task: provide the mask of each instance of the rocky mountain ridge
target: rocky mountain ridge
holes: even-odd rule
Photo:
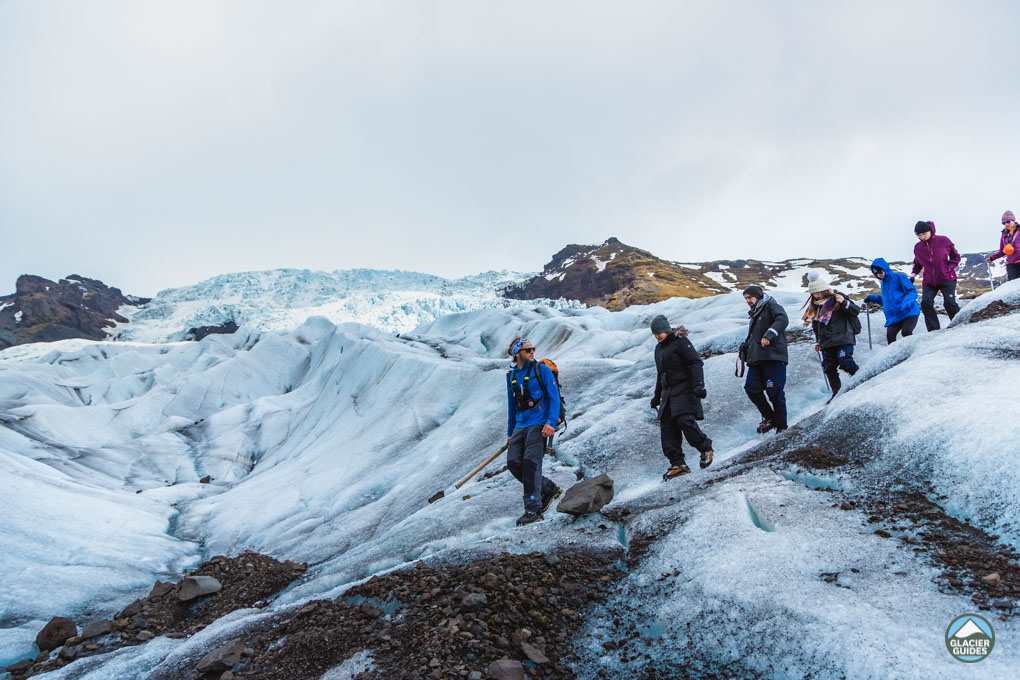
[[[860,257],[830,258],[798,258],[779,261],[744,259],[701,262],[677,262],[664,259],[611,237],[600,245],[568,245],[555,254],[539,275],[504,289],[504,295],[512,299],[567,298],[617,311],[634,304],[650,304],[674,297],[698,298],[742,290],[749,285],[760,285],[767,289],[793,291],[805,289],[807,272],[814,270],[824,270],[834,286],[850,293],[868,293],[879,288],[869,269],[871,259]],[[990,285],[985,257],[987,253],[963,254],[959,270],[959,297],[970,298],[989,290]],[[896,261],[891,263],[894,269],[910,273],[911,262]],[[1001,281],[1004,272],[1000,263],[991,270]]]
[[[109,338],[108,330],[128,320],[118,312],[126,307],[137,307],[148,303],[150,299],[123,294],[120,289],[108,286],[101,281],[72,274],[55,282],[39,276],[23,275],[17,278],[15,293],[0,297],[0,349],[32,342],[44,342],[76,338],[103,340]]]

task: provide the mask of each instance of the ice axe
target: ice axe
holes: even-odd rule
[[[986,267],[987,269],[992,292],[996,291],[995,290],[995,286],[994,279],[991,269],[991,262],[986,259]]]
[[[508,446],[508,442],[488,457],[468,474],[454,484],[453,490],[458,489],[468,482],[471,478],[483,469],[503,453],[505,452]],[[428,503],[433,503],[443,498],[446,490],[440,490],[428,499]]]

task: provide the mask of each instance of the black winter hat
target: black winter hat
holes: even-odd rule
[[[651,320],[651,331],[653,334],[668,333],[672,331],[672,327],[667,318],[663,315],[658,315]]]
[[[761,286],[755,285],[751,285],[744,289],[743,294],[744,295],[755,297],[756,299],[761,300],[764,296],[764,291]]]
[[[932,230],[933,224],[929,221],[919,221],[915,224],[914,231],[916,235],[918,235]]]

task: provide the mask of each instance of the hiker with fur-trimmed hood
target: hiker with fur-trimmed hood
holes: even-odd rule
[[[702,360],[687,336],[687,330],[682,326],[674,330],[665,316],[659,314],[651,321],[651,331],[657,341],[654,353],[657,374],[654,395],[649,405],[658,412],[662,450],[671,465],[663,476],[664,481],[691,472],[685,461],[682,445],[683,438],[700,453],[700,468],[706,468],[711,464],[714,456],[711,439],[701,430],[696,421],[705,419],[701,401],[707,397]]]
[[[860,369],[853,357],[856,334],[861,331],[859,319],[860,307],[842,292],[834,290],[822,272],[815,271],[808,274],[808,286],[809,296],[804,306],[803,322],[807,325],[811,325],[816,339],[815,352],[821,352],[823,369],[834,397],[841,390],[840,368],[852,376]]]
[[[747,337],[740,347],[739,357],[747,366],[745,392],[761,413],[763,419],[756,430],[760,433],[765,433],[773,429],[780,433],[788,427],[785,391],[788,352],[785,334],[789,319],[785,309],[772,297],[766,294],[761,286],[753,285],[743,290],[743,296],[749,307],[749,329]]]
[[[560,421],[561,402],[556,377],[545,363],[535,361],[535,345],[528,340],[518,337],[511,342],[507,353],[514,359],[506,375],[508,404],[507,447],[507,465],[510,473],[523,484],[525,513],[516,521],[518,526],[539,521],[553,500],[561,494],[561,488],[541,474],[547,439],[553,436]]]

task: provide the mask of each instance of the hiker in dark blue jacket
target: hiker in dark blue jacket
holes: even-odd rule
[[[900,332],[904,337],[911,336],[918,322],[921,309],[917,299],[917,291],[906,274],[894,271],[884,258],[876,258],[871,265],[872,272],[881,283],[881,294],[872,293],[863,300],[867,304],[878,304],[882,306],[885,317],[887,343],[892,345]]]
[[[555,376],[546,364],[535,361],[535,346],[528,340],[516,337],[507,351],[514,361],[507,373],[508,420],[507,433],[508,438],[507,465],[512,475],[523,484],[525,513],[516,521],[518,526],[542,520],[544,511],[562,491],[555,483],[542,475],[542,467],[547,438],[554,435],[560,420],[560,398]]]

